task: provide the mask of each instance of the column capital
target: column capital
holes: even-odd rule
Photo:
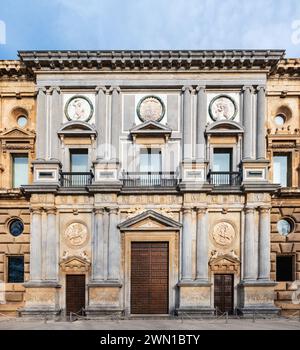
[[[197,207],[195,208],[197,212],[197,215],[203,215],[207,213],[207,209],[209,208],[206,207]]]
[[[62,93],[61,92],[61,90],[59,86],[51,86],[48,91],[49,91],[49,94],[53,94],[55,92],[58,94]]]
[[[118,214],[119,208],[120,207],[108,207],[106,208],[110,215],[111,214]]]
[[[189,92],[192,92],[193,91],[193,87],[191,86],[183,86],[181,90],[183,92],[187,92],[185,91]]]
[[[99,208],[94,208],[94,214],[97,215],[98,214],[103,215],[105,211],[105,208],[103,207]]]
[[[34,208],[30,208],[30,212],[35,215],[41,215],[42,213],[43,208],[41,207],[38,207]]]
[[[245,214],[253,214],[255,212],[256,208],[254,207],[246,207],[244,208]]]
[[[45,95],[47,91],[46,87],[42,86],[37,86],[35,90],[37,94],[44,93]]]
[[[107,92],[107,88],[104,86],[96,86],[95,91],[96,95],[97,94],[102,91],[104,94]]]
[[[109,92],[112,93],[117,92],[115,93],[120,93],[121,91],[120,87],[118,86],[112,86],[109,88]]]
[[[260,213],[263,214],[269,214],[271,209],[271,207],[269,206],[260,206],[259,209]]]
[[[57,208],[53,207],[49,208],[45,208],[46,213],[49,215],[50,214],[51,216],[51,214],[55,215],[57,211]]]
[[[193,208],[191,207],[183,207],[182,210],[183,214],[190,214],[192,212]]]
[[[251,93],[255,92],[254,91],[254,90],[253,86],[249,85],[245,85],[242,87],[242,91],[244,92],[249,91]]]
[[[259,85],[256,87],[256,91],[258,92],[262,90],[265,92],[266,92],[266,86],[264,85]]]
[[[206,90],[206,86],[204,85],[199,85],[196,87],[196,91],[199,92],[205,92]]]

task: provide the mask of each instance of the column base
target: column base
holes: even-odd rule
[[[240,305],[239,309],[244,316],[259,317],[274,316],[278,315],[280,309],[275,306],[274,301],[274,288],[277,284],[275,282],[264,280],[257,280],[255,281],[242,281],[239,286],[240,292]]]
[[[214,309],[211,305],[211,283],[205,280],[183,280],[178,283],[179,293],[179,306],[176,310],[176,314],[179,316],[184,317],[184,316],[189,317],[189,315],[198,316],[212,316],[214,313]]]
[[[124,311],[121,305],[121,293],[122,283],[119,281],[93,281],[88,284],[89,302],[88,306],[85,310],[87,316],[92,318],[94,317],[105,316],[112,315],[110,316],[120,317],[124,312]]]

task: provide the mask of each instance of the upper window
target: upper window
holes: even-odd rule
[[[278,221],[277,225],[277,229],[280,235],[285,236],[286,236],[291,233],[294,229],[294,224],[291,219],[287,218],[286,218]]]
[[[273,161],[273,183],[278,183],[283,187],[287,187],[291,186],[291,167],[290,154],[274,154]]]
[[[281,126],[286,122],[286,118],[285,115],[281,114],[279,114],[275,116],[274,120],[276,125]]]
[[[214,149],[213,158],[213,171],[216,172],[230,172],[232,169],[232,149],[220,148],[216,148]]]
[[[140,154],[140,171],[143,172],[161,172],[162,165],[161,154],[161,150],[159,149],[145,148],[146,149],[141,149]]]
[[[88,166],[88,150],[86,149],[71,149],[70,152],[70,158],[71,168],[71,172],[87,172],[89,171]]]
[[[24,256],[9,256],[8,259],[8,283],[23,283],[24,281]]]
[[[20,115],[17,119],[18,126],[22,128],[23,128],[27,125],[28,121],[26,116],[24,115]]]
[[[12,182],[13,188],[18,188],[22,185],[24,185],[28,184],[28,155],[26,154],[15,154],[12,156],[13,166],[13,177]]]
[[[22,234],[24,230],[24,226],[23,222],[19,219],[13,219],[9,224],[9,231],[12,236],[17,237]]]

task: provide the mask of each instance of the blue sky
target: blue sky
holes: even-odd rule
[[[8,0],[0,0],[0,24],[4,22],[6,29],[6,44],[0,44],[0,59],[11,59],[16,58],[17,50],[108,49],[189,49],[278,48],[287,49],[287,57],[300,57],[300,0],[294,0]]]

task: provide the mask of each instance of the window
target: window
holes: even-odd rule
[[[294,281],[295,277],[294,276],[294,257],[295,256],[291,255],[290,256],[286,255],[287,256],[277,256],[276,259],[276,280],[280,282],[280,281],[284,281],[286,282],[290,281]]]
[[[22,221],[18,219],[15,219],[11,221],[9,225],[9,232],[10,232],[12,236],[17,237],[23,233],[24,229],[24,225]]]
[[[283,114],[279,114],[275,116],[274,120],[276,125],[281,126],[285,123],[286,119],[286,118]]]
[[[289,154],[274,154],[273,161],[273,183],[277,183],[279,184],[283,187],[287,187],[291,186],[291,162],[290,158],[291,158]]]
[[[24,128],[27,124],[28,121],[26,116],[24,115],[20,115],[17,120],[18,126],[22,128]]]
[[[24,257],[22,256],[9,256],[8,259],[8,283],[20,283],[24,282]]]
[[[216,148],[214,149],[213,160],[213,171],[216,172],[230,172],[232,169],[232,149],[220,148]]]
[[[71,151],[70,149],[70,154],[71,172],[87,172],[89,171],[88,164],[88,150],[86,149],[72,149]]]
[[[13,162],[13,177],[12,182],[13,188],[18,188],[22,185],[24,185],[28,184],[28,155],[26,154],[16,154],[12,156]]]
[[[277,229],[280,235],[285,236],[286,236],[291,233],[294,229],[294,223],[291,219],[287,218],[286,218],[279,220],[277,224]]]
[[[140,171],[143,172],[161,172],[162,167],[161,156],[161,150],[159,149],[145,148],[147,149],[141,149],[140,154]]]

